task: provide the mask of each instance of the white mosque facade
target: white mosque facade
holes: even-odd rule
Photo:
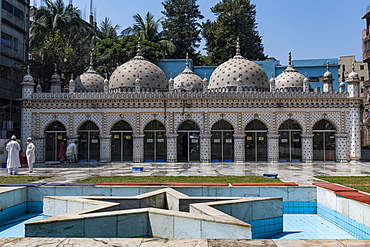
[[[69,82],[69,92],[62,92],[60,78],[56,71],[51,79],[50,92],[41,92],[41,86],[35,84],[28,71],[21,84],[22,88],[22,141],[29,136],[33,137],[36,148],[36,162],[58,161],[59,148],[63,140],[70,142],[78,141],[78,161],[95,162],[302,162],[327,161],[344,162],[355,161],[361,159],[359,76],[354,70],[347,76],[347,92],[342,82],[338,93],[333,91],[333,77],[329,69],[323,76],[323,92],[311,90],[309,79],[294,69],[290,59],[288,68],[281,74],[269,81],[267,75],[261,67],[241,56],[237,45],[236,55],[216,68],[209,80],[200,78],[186,64],[184,71],[174,78],[168,79],[159,67],[145,59],[139,50],[136,57],[116,69],[108,81],[94,71],[92,64],[86,73]]]

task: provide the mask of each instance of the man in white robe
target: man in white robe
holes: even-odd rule
[[[77,146],[76,146],[78,142],[76,141],[71,143],[67,146],[66,152],[67,160],[68,163],[76,163],[77,161]]]
[[[13,135],[11,138],[11,141],[6,145],[6,149],[8,153],[7,164],[8,173],[11,175],[17,175],[21,166],[19,157],[19,153],[21,149],[19,144],[16,140],[16,136]]]
[[[32,142],[32,138],[30,137],[28,137],[27,140],[28,146],[27,144],[26,154],[29,170],[27,173],[32,173],[33,171],[33,165],[35,162],[35,146]]]

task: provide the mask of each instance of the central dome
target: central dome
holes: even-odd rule
[[[190,90],[194,89],[197,90],[201,90],[203,85],[203,80],[197,75],[189,68],[189,62],[188,55],[187,53],[186,60],[186,66],[183,72],[182,72],[177,76],[174,79],[174,89],[181,90]]]
[[[235,56],[222,64],[215,69],[211,76],[208,88],[211,89],[232,87],[236,87],[238,83],[238,78],[240,78],[242,83],[242,87],[249,87],[267,89],[269,88],[268,82],[268,78],[264,70],[257,64],[241,56],[238,42],[237,49],[236,56]]]
[[[167,89],[168,85],[168,81],[163,71],[156,65],[152,63],[146,59],[141,55],[140,48],[140,44],[139,46],[138,53],[134,58],[118,67],[112,74],[109,81],[109,89],[113,89],[127,87],[135,87],[135,82],[138,77],[140,80],[140,88],[163,89]]]

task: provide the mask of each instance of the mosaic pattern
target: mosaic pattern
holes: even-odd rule
[[[130,113],[109,113],[111,114],[107,114],[108,119],[108,123],[107,124],[109,128],[109,131],[110,133],[110,129],[118,122],[122,120],[127,122],[132,128],[134,132],[137,128],[136,123],[136,115],[138,114]]]

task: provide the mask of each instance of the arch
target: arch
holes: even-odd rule
[[[53,120],[49,121],[46,125],[45,123],[44,133],[46,131],[51,131],[53,130],[48,128],[54,123],[58,123],[59,125],[56,127],[61,126],[65,127],[64,128],[63,132],[64,131],[67,131],[67,129],[63,123],[61,121],[57,120]]]
[[[154,119],[148,122],[144,125],[144,131],[147,130],[166,130],[165,124],[161,121],[156,119]]]
[[[65,159],[65,148],[66,143],[65,139],[67,134],[67,132],[66,128],[63,123],[57,120],[54,120],[47,125],[44,132],[45,136],[45,161],[64,161]],[[64,146],[64,148],[61,149],[61,146]]]
[[[78,150],[78,159],[82,161],[98,161],[100,158],[100,130],[98,126],[94,121],[88,120],[87,120],[80,125],[77,130],[78,130],[79,139]]]
[[[100,129],[97,123],[91,120],[87,120],[85,121],[80,123],[80,124],[77,129],[79,130],[77,131],[84,130],[100,130]],[[81,127],[85,127],[84,129]]]
[[[128,121],[124,120],[121,119],[121,120],[116,121],[111,127],[110,131],[118,130],[122,130],[133,131],[133,127],[132,126]]]
[[[140,130],[142,134],[143,132],[144,131],[146,126],[151,122],[153,121],[157,121],[161,123],[166,129],[166,125],[164,121],[157,118],[154,118],[150,119],[143,123],[140,127]]]
[[[225,119],[221,118],[223,119],[219,119],[218,121],[214,122],[211,128],[211,130],[233,130],[235,129],[233,125],[229,120]]]
[[[180,130],[200,130],[199,124],[195,121],[191,119],[186,119],[182,121],[178,124],[176,131],[177,129],[177,133]],[[195,127],[196,128],[187,128],[190,127],[191,123],[193,123]],[[184,127],[185,128],[180,128],[180,127]],[[186,124],[190,123],[189,124],[189,125]]]
[[[337,124],[329,119],[325,118],[324,118],[317,120],[312,126],[312,130],[338,130],[338,128]],[[332,126],[328,126],[323,128],[318,128],[321,126],[319,125],[324,125],[325,123],[329,124]]]
[[[247,124],[246,123],[245,130],[268,130],[268,126],[263,120],[259,119],[254,119],[250,120]]]
[[[301,124],[296,120],[291,118],[289,119],[288,119],[281,123],[278,129],[279,131],[282,130],[302,130],[302,128]]]
[[[167,159],[167,145],[166,128],[164,124],[160,121],[155,119],[146,124],[144,128],[144,162],[165,162]]]
[[[130,130],[132,130],[133,132],[134,128],[130,122],[126,120],[120,119],[116,121],[111,125],[110,129],[110,133],[112,130],[115,130],[114,127],[121,122],[125,122],[129,127],[130,125]],[[128,128],[127,130],[129,130]]]

